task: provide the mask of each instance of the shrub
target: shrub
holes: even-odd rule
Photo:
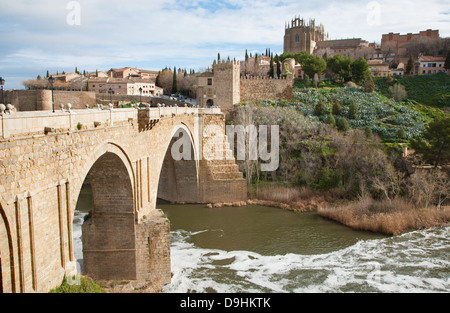
[[[58,287],[53,289],[48,293],[104,293],[104,290],[99,286],[92,280],[86,277],[80,277],[80,280],[81,284],[77,285],[73,285],[69,284],[66,277],[64,277],[62,284]]]
[[[342,107],[338,100],[334,100],[336,101],[334,102],[332,111],[334,115],[341,115],[342,113]]]
[[[323,102],[320,99],[319,102],[316,106],[315,109],[315,115],[317,116],[321,116],[326,115],[327,111],[325,106]]]
[[[404,86],[398,83],[393,86],[388,88],[392,97],[393,98],[397,101],[400,101],[406,98],[407,94],[406,90]]]
[[[365,92],[370,93],[374,92],[375,90],[375,85],[373,80],[370,74],[366,79],[364,84],[364,88]]]
[[[343,131],[344,131],[344,132],[349,130],[349,124],[346,118],[345,117],[341,117],[338,121],[337,124],[338,130]]]
[[[352,102],[349,107],[349,111],[348,116],[350,119],[356,119],[359,109],[358,105],[353,101]]]
[[[332,115],[331,113],[327,116],[326,123],[334,127],[336,126],[336,121],[333,115],[333,113]]]

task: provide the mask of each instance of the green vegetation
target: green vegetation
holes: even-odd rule
[[[49,293],[104,293],[104,290],[93,281],[90,279],[86,277],[80,277],[79,285],[75,284],[69,284],[66,277],[64,277],[62,284],[58,287],[51,290]]]
[[[450,114],[445,117],[441,117],[430,123],[423,135],[423,139],[421,138],[412,141],[412,146],[416,151],[416,153],[421,154],[425,161],[435,165],[436,167],[442,164],[447,164],[450,160]]]
[[[430,207],[440,207],[448,203],[450,183],[447,174],[441,171],[425,172],[414,170],[411,162],[421,156],[423,161],[436,165],[441,165],[450,161],[450,118],[443,104],[433,105],[432,99],[448,99],[449,75],[438,74],[433,76],[373,79],[368,77],[361,81],[364,87],[343,87],[343,79],[323,80],[319,88],[307,88],[312,83],[307,75],[305,80],[295,80],[292,101],[280,100],[263,101],[256,103],[241,103],[233,113],[231,122],[237,125],[280,125],[280,166],[274,173],[260,172],[260,161],[237,161],[250,186],[255,185],[257,191],[262,186],[270,184],[267,200],[283,199],[282,195],[272,193],[273,187],[282,184],[287,193],[301,190],[302,197],[289,197],[288,203],[295,208],[302,201],[320,198],[335,201],[340,199],[361,200],[339,209],[327,208],[322,214],[356,228],[395,234],[412,229],[445,223],[450,220],[450,210],[438,212]],[[402,156],[403,149],[398,143],[406,144],[417,152],[414,158],[409,160]],[[431,103],[420,103],[417,99],[425,99]],[[395,90],[389,93],[389,87],[396,86]],[[418,213],[423,207],[431,210]],[[399,221],[408,221],[401,225]]]
[[[361,88],[356,88],[341,87],[337,88],[322,88],[318,89],[306,88],[294,88],[294,99],[291,105],[306,116],[313,120],[326,121],[330,111],[334,116],[337,122],[341,116],[346,118],[350,128],[363,130],[369,127],[373,133],[378,135],[383,139],[389,141],[403,139],[398,137],[399,130],[403,128],[406,133],[406,139],[411,139],[420,136],[425,129],[425,124],[426,120],[424,112],[419,110],[415,110],[410,102],[406,103],[395,101],[377,93],[367,93]]]
[[[389,97],[390,95],[389,88],[397,83],[402,85],[405,87],[407,94],[407,98],[425,105],[430,105],[438,107],[450,107],[450,75],[443,73],[437,73],[439,74],[431,75],[403,76],[393,78],[379,77],[374,79],[377,91],[385,96]]]

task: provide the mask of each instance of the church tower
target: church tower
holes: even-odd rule
[[[297,16],[285,25],[284,47],[284,53],[297,53],[305,50],[308,54],[312,54],[316,46],[317,42],[325,41],[328,40],[328,34],[325,33],[323,24],[316,26],[314,19],[310,19],[309,23],[305,23],[305,21]]]

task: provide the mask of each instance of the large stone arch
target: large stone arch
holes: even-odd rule
[[[160,166],[157,197],[161,199],[175,203],[197,203],[199,199],[199,160],[197,143],[189,127],[186,124],[182,123],[174,127],[165,147],[162,151],[165,153]],[[179,156],[174,159],[172,152],[172,148],[182,152]],[[187,148],[191,151],[182,151],[181,149]]]
[[[10,225],[11,225],[0,201],[0,293],[7,293],[16,292],[15,279],[15,271],[14,252],[12,234]]]
[[[86,274],[97,279],[123,280],[136,278],[136,267],[135,210],[134,173],[129,158],[123,149],[115,143],[108,142],[101,145],[88,160],[82,171],[81,182],[77,187],[78,195],[83,183],[88,183],[92,186],[93,209],[90,217],[83,225],[83,249],[84,269]]]

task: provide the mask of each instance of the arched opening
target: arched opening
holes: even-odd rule
[[[84,273],[83,255],[82,234],[82,226],[85,220],[88,219],[93,209],[92,190],[91,186],[86,180],[83,185],[77,200],[73,221],[73,236],[74,256],[76,260],[78,273]]]
[[[131,280],[136,279],[135,221],[133,191],[130,174],[122,159],[116,153],[106,152],[93,164],[86,177],[78,199],[77,208],[83,200],[87,206],[91,205],[92,210],[85,218],[82,228],[83,273],[96,279],[107,280]],[[90,191],[92,200],[88,200]],[[88,208],[84,207],[85,215]]]
[[[161,170],[158,187],[158,200],[161,200],[173,203],[198,203],[198,179],[197,162],[195,159],[195,152],[193,142],[191,137],[186,129],[180,127],[176,132],[170,143],[166,152]]]
[[[11,235],[8,221],[1,205],[0,206],[0,293],[12,293],[16,292],[15,285],[14,261]]]
[[[210,107],[214,106],[214,101],[212,99],[208,99],[206,103],[206,107],[208,108],[212,108]]]

